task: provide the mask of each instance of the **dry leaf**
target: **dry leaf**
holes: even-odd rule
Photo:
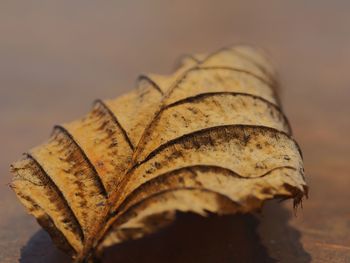
[[[139,238],[173,221],[176,211],[190,211],[206,216],[209,212],[221,214],[250,212],[260,208],[265,200],[273,198],[294,198],[295,202],[299,202],[307,190],[304,179],[302,157],[298,145],[292,138],[289,124],[281,109],[276,92],[275,72],[268,61],[253,48],[238,46],[224,49],[209,55],[186,56],[177,71],[171,76],[148,75],[140,77],[135,90],[114,100],[96,101],[93,110],[81,119],[55,128],[51,137],[47,142],[32,150],[21,160],[12,165],[13,181],[11,185],[22,203],[27,209],[49,233],[57,246],[72,256],[76,262],[91,259],[105,248],[128,239]]]

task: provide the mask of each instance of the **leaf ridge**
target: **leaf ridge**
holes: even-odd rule
[[[258,178],[262,178],[268,176],[273,172],[277,170],[287,169],[297,171],[296,167],[286,165],[282,166],[275,167],[264,173],[259,175],[253,176],[248,177],[240,174],[239,173],[225,167],[214,165],[207,165],[200,164],[196,165],[191,165],[183,167],[168,171],[153,178],[143,183],[132,191],[128,195],[123,202],[119,206],[117,211],[113,212],[114,215],[117,215],[119,211],[123,210],[123,206],[131,199],[132,199],[134,195],[143,191],[143,188],[156,182],[161,183],[163,178],[174,174],[178,174],[184,171],[188,170],[194,174],[193,169],[204,170],[204,169],[213,170],[219,170],[224,172],[228,174],[233,177],[245,180],[253,180]]]
[[[132,150],[134,150],[134,146],[131,141],[126,131],[118,120],[117,116],[113,113],[110,109],[102,100],[98,99],[96,101],[95,99],[95,104],[97,104],[104,108],[112,118],[121,131],[125,139]]]
[[[258,125],[249,125],[236,124],[232,125],[224,125],[211,127],[200,130],[190,133],[186,134],[174,139],[167,142],[155,149],[143,160],[134,165],[131,170],[135,169],[136,168],[142,164],[146,162],[156,155],[161,151],[167,147],[177,143],[180,141],[185,140],[190,137],[193,137],[199,135],[203,135],[203,134],[222,129],[239,128],[244,128],[246,127],[255,129],[260,129],[272,132],[278,134],[286,136],[289,139],[294,143],[298,150],[300,155],[302,156],[302,153],[300,147],[293,137],[292,137],[288,134],[287,133],[270,127]]]
[[[83,232],[82,227],[74,211],[70,205],[62,192],[52,179],[45,170],[35,157],[29,153],[24,153],[25,157],[33,161],[33,162],[38,168],[41,172],[47,182],[53,189],[60,198],[62,202],[71,215],[73,219],[73,224],[76,225],[78,231],[78,235],[83,243],[85,237]]]
[[[148,76],[144,74],[143,74],[139,76],[137,80],[138,80],[138,82],[142,81],[146,81],[163,96],[164,94],[164,92],[163,92],[158,84]]]
[[[95,179],[97,183],[98,187],[101,191],[101,192],[106,198],[108,195],[107,191],[106,189],[96,169],[96,168],[88,157],[83,149],[77,142],[75,139],[69,132],[66,128],[60,125],[55,125],[53,130],[57,130],[65,134],[73,143],[77,148],[83,157],[84,161],[85,160],[92,171]]]

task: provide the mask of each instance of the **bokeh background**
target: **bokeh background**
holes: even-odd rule
[[[327,1],[323,0],[295,1],[274,0],[236,1],[183,0],[177,1],[121,1],[61,0],[34,1],[0,0],[0,218],[0,262],[68,262],[66,258],[53,248],[46,234],[40,231],[35,221],[26,214],[7,185],[12,178],[8,171],[9,163],[18,158],[25,151],[48,137],[54,124],[72,120],[87,112],[93,99],[114,97],[133,88],[138,74],[145,72],[170,73],[181,54],[213,51],[223,46],[234,43],[248,43],[264,48],[279,69],[284,108],[292,124],[295,136],[304,151],[307,180],[311,187],[310,199],[304,202],[304,208],[294,216],[290,201],[280,205],[270,204],[257,216],[202,219],[194,216],[182,216],[174,226],[155,236],[118,247],[106,256],[105,262],[172,262],[277,262],[350,262],[350,256],[350,116],[350,2],[345,0]]]

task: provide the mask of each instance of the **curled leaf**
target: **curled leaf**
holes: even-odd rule
[[[205,216],[209,213],[226,214],[251,212],[260,208],[265,200],[276,198],[293,198],[298,203],[307,191],[304,175],[301,151],[291,135],[291,129],[287,119],[281,109],[278,97],[274,70],[264,56],[249,47],[238,46],[223,49],[209,55],[200,54],[186,57],[177,71],[168,77],[152,74],[139,77],[136,89],[114,100],[97,100],[91,112],[82,118],[67,124],[56,126],[49,140],[28,152],[22,159],[14,163],[11,168],[14,175],[11,185],[20,200],[26,208],[50,234],[56,245],[70,255],[77,262],[92,259],[94,254],[99,254],[104,248],[129,239],[139,238],[174,221],[176,211],[193,212]]]

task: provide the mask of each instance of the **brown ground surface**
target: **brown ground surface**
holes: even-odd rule
[[[350,2],[314,0],[306,1],[211,1],[207,0],[189,1],[145,1],[137,5],[127,1],[33,1],[0,1],[0,133],[0,262],[40,262],[68,262],[63,255],[54,249],[46,234],[40,230],[33,218],[26,214],[6,184],[12,179],[8,169],[9,163],[19,157],[22,152],[46,139],[53,125],[77,118],[87,111],[93,99],[113,97],[132,88],[138,73],[145,72],[170,73],[176,57],[184,53],[211,51],[228,44],[244,42],[260,46],[268,50],[279,70],[283,87],[282,100],[293,127],[295,136],[303,149],[308,182],[311,188],[310,197],[295,218],[290,201],[282,204],[272,203],[265,207],[262,215],[202,218],[192,215],[181,215],[175,225],[150,237],[121,245],[107,251],[104,262],[277,262],[350,262],[350,92]]]

